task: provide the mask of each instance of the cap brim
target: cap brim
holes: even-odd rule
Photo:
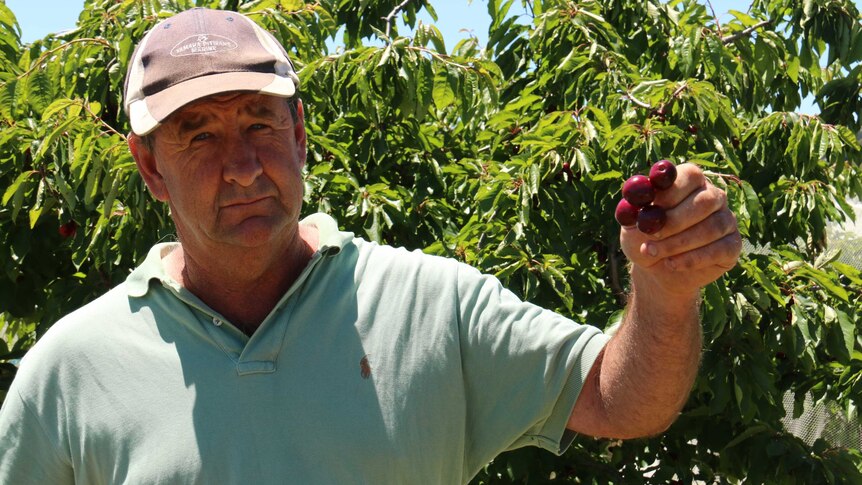
[[[165,89],[157,93],[147,96],[142,100],[136,100],[129,104],[130,123],[133,132],[141,137],[150,133],[171,114],[180,108],[192,102],[208,96],[229,92],[254,92],[281,97],[293,97],[296,92],[296,85],[293,79],[269,73],[245,72],[229,72],[195,78]]]

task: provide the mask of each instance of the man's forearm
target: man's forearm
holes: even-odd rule
[[[609,421],[617,424],[624,434],[616,437],[627,438],[655,434],[665,430],[675,419],[687,399],[698,369],[702,343],[698,305],[699,291],[695,288],[685,294],[668,294],[650,280],[646,272],[634,267],[632,273],[632,290],[624,321],[614,338],[608,343],[601,361],[600,377],[597,384],[602,405]]]

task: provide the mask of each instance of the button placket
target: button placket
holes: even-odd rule
[[[223,319],[194,295],[178,285],[174,286],[163,283],[165,287],[180,300],[187,305],[194,315],[195,319],[200,326],[212,340],[234,363],[238,361],[240,355],[248,340],[246,336],[239,331],[228,327],[222,328],[228,321]]]

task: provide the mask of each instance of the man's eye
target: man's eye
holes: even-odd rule
[[[248,126],[248,130],[251,131],[255,131],[268,130],[272,129],[272,125],[271,125],[267,123],[253,123]]]
[[[192,138],[192,141],[200,141],[208,139],[212,136],[211,134],[207,132],[203,132],[196,135]]]

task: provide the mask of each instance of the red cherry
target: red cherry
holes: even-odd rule
[[[71,220],[59,226],[58,233],[64,238],[69,238],[74,237],[77,227],[75,220]]]
[[[676,168],[672,162],[668,160],[661,160],[652,165],[649,175],[649,179],[653,187],[657,190],[665,190],[671,187],[676,179],[677,173]]]
[[[666,221],[666,215],[664,209],[658,206],[651,205],[640,208],[637,219],[637,226],[640,231],[646,234],[653,234],[659,231],[664,225]]]
[[[625,199],[621,199],[618,204],[615,211],[615,218],[621,226],[634,226],[637,222],[639,208],[631,204]]]
[[[642,207],[647,205],[653,201],[655,197],[655,190],[648,177],[641,175],[636,175],[631,177],[623,184],[622,191],[623,197],[632,205],[638,207]]]

